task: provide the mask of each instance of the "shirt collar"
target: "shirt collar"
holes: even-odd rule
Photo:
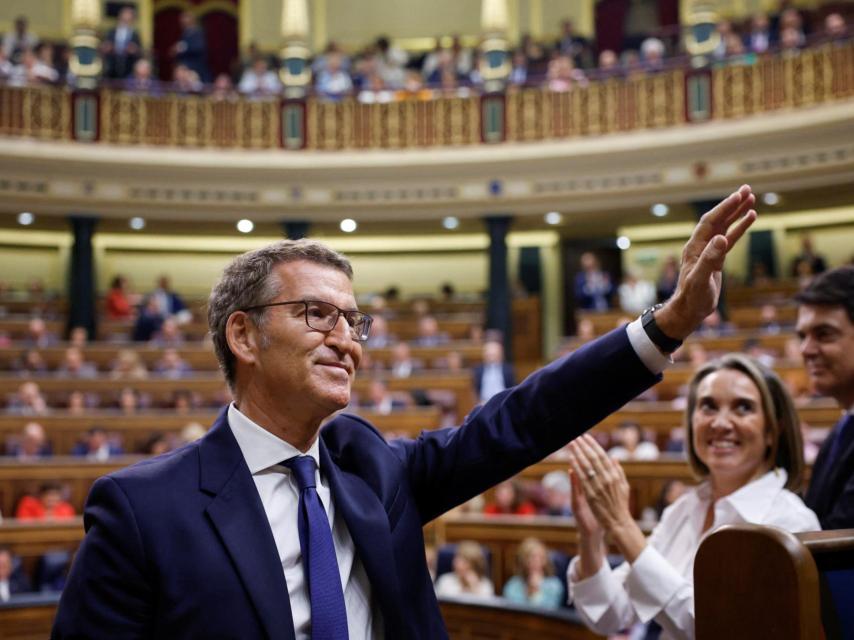
[[[255,474],[281,463],[283,461],[303,454],[297,448],[274,435],[244,415],[232,401],[228,409],[228,422],[251,474]],[[316,438],[313,444],[305,454],[314,458],[319,470],[319,438]]]
[[[755,523],[764,521],[765,517],[775,498],[784,487],[788,479],[787,472],[781,468],[775,468],[758,478],[718,501],[718,505],[727,505],[731,508],[746,522]],[[711,489],[708,482],[703,484],[704,497],[710,497]]]

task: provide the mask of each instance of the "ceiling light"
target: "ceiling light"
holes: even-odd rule
[[[663,203],[657,203],[652,205],[651,212],[654,216],[659,217],[663,217],[667,216],[669,212],[669,206]]]
[[[443,219],[442,224],[445,229],[449,230],[453,230],[459,227],[459,219],[453,216],[448,216]]]
[[[26,226],[33,224],[35,220],[34,214],[27,212],[22,212],[17,215],[17,220],[19,224]]]
[[[617,247],[622,250],[626,250],[630,248],[631,244],[630,239],[626,236],[619,236],[616,241]]]
[[[129,221],[129,225],[131,229],[136,230],[141,230],[146,227],[146,222],[144,218],[140,217],[132,217]]]
[[[780,201],[779,195],[775,192],[768,192],[762,195],[762,199],[765,204],[771,206],[777,205]]]
[[[562,215],[558,212],[552,211],[545,214],[544,219],[547,224],[551,225],[555,225],[559,224],[562,220]]]
[[[236,226],[238,230],[242,233],[250,233],[254,228],[254,224],[251,220],[247,219],[242,219],[238,221]]]
[[[346,233],[350,233],[354,232],[357,228],[357,224],[355,220],[348,218],[341,221],[339,226],[342,231]]]

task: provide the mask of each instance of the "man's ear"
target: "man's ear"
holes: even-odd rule
[[[237,360],[245,364],[250,364],[256,361],[259,337],[257,328],[246,313],[242,311],[235,311],[228,318],[225,331],[225,336],[229,349]]]

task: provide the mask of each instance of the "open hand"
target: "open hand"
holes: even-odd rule
[[[656,322],[665,335],[680,340],[685,338],[716,308],[721,290],[722,271],[726,255],[757,218],[756,211],[752,209],[756,199],[748,185],[743,185],[702,217],[682,251],[682,259],[676,291],[668,303],[655,314]]]
[[[585,434],[571,442],[569,446],[571,467],[573,472],[574,490],[576,486],[580,486],[588,509],[599,527],[608,532],[627,522],[633,522],[629,507],[629,484],[620,464],[610,458],[592,436]],[[582,524],[582,519],[587,520],[587,514],[575,514],[580,528],[594,530],[588,521]]]

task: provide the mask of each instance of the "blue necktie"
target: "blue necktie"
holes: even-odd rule
[[[348,640],[347,616],[343,592],[329,521],[321,500],[316,491],[316,462],[312,456],[298,456],[281,463],[292,470],[300,493],[298,509],[298,530],[304,568],[310,596],[312,640]]]

